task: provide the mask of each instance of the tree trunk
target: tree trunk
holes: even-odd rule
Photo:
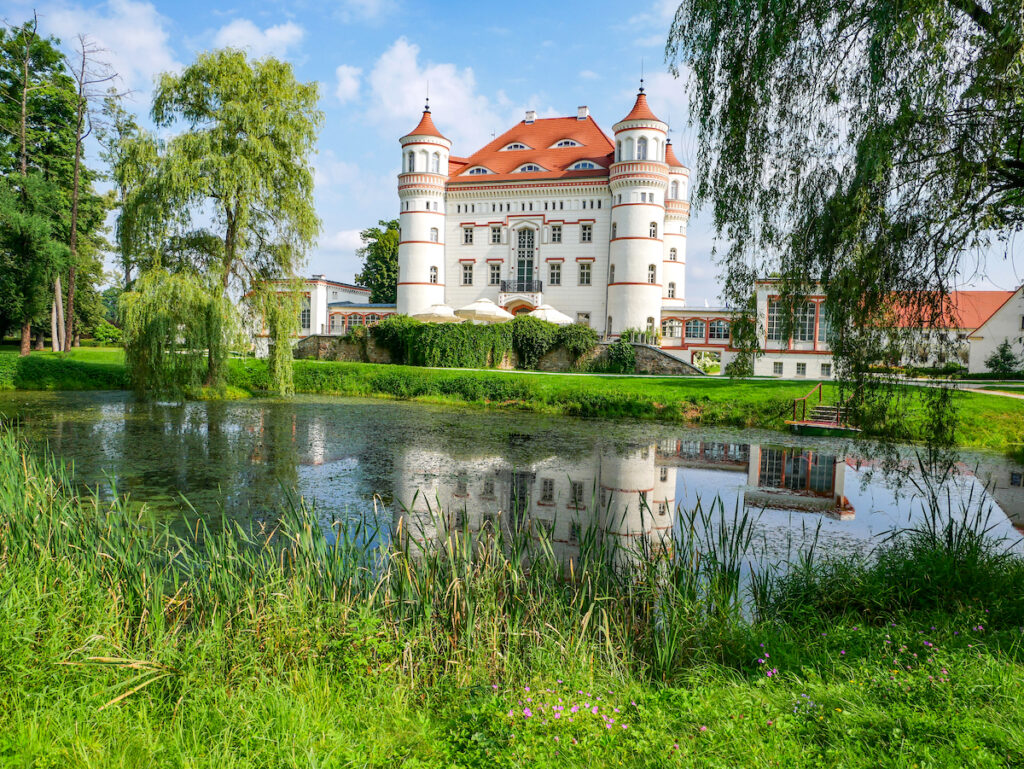
[[[81,346],[81,337],[80,333],[76,332],[73,338],[72,346],[77,348]]]
[[[52,352],[59,352],[59,330],[57,320],[57,305],[56,301],[51,301],[51,348]]]
[[[43,329],[37,327],[35,331],[35,342],[34,349],[38,351],[43,351],[45,344],[45,333]]]
[[[85,40],[80,37],[81,47],[81,68],[77,76],[78,86],[76,113],[76,129],[71,208],[69,248],[70,252],[69,278],[67,292],[67,311],[64,328],[63,351],[69,351],[73,336],[77,256],[77,227],[80,186],[80,171],[85,114],[86,57],[87,51]]]
[[[29,355],[31,351],[31,321],[25,321],[22,326],[21,333],[20,348],[19,352],[22,357]]]
[[[54,302],[56,309],[56,324],[57,340],[56,342],[58,350],[65,350],[64,324],[65,318],[64,314],[63,295],[60,277],[58,273],[54,283]]]

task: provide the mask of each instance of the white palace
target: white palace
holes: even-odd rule
[[[428,105],[416,127],[401,139],[402,165],[397,184],[400,207],[397,302],[393,305],[368,304],[369,289],[314,276],[306,285],[300,335],[348,333],[355,325],[372,325],[391,313],[417,315],[440,303],[457,309],[485,297],[515,315],[547,305],[613,339],[629,328],[661,332],[661,349],[687,362],[707,352],[725,364],[737,353],[730,343],[730,325],[736,313],[728,308],[686,307],[685,280],[689,170],[675,157],[666,124],[652,112],[642,86],[630,111],[606,135],[583,105],[575,116],[541,119],[528,110],[525,119],[469,156],[451,155],[452,144],[435,125]],[[768,280],[756,284],[758,322],[764,353],[755,362],[755,374],[816,379],[832,377],[832,357],[827,345],[822,296],[809,296],[798,313],[793,339],[780,338],[776,287]],[[998,342],[994,333],[978,334],[997,314],[1008,317],[992,330],[1017,342],[1024,331],[1024,293],[1016,292],[960,291],[951,298],[956,319],[946,331],[963,341],[962,360],[974,370],[985,370],[975,346],[989,350]]]

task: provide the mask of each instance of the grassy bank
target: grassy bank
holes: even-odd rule
[[[19,766],[147,767],[366,766],[380,767],[695,766],[1004,766],[1024,762],[1024,705],[1021,701],[1024,564],[987,549],[971,527],[957,527],[950,542],[938,528],[904,536],[875,562],[807,563],[788,581],[760,580],[758,618],[748,621],[739,610],[738,562],[749,545],[746,522],[718,511],[686,513],[672,559],[645,559],[587,531],[568,573],[541,533],[485,537],[476,550],[458,533],[440,550],[415,550],[407,544],[376,557],[356,531],[330,544],[302,511],[285,513],[263,530],[210,532],[199,523],[185,539],[141,525],[123,506],[73,496],[62,470],[26,459],[12,435],[1,435],[0,457],[0,764]]]
[[[300,360],[294,362],[296,392],[310,394],[395,397],[586,417],[647,419],[678,423],[785,429],[785,420],[791,416],[793,399],[806,394],[814,381],[736,380],[714,378],[616,377],[589,375],[549,375],[524,372],[441,370],[404,366]],[[122,352],[119,348],[80,348],[66,354],[38,353],[20,359],[15,348],[0,346],[0,389],[120,389],[127,385]],[[963,393],[958,396],[961,420],[956,441],[964,447],[1019,453],[1024,442],[1024,400],[980,393]],[[229,396],[235,397],[267,391],[268,383],[265,361],[232,359],[229,366]],[[914,403],[915,387],[905,416],[913,437],[920,438]],[[835,399],[835,388],[829,385],[824,388],[825,402]]]

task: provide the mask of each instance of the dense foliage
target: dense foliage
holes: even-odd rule
[[[610,373],[634,373],[636,369],[636,354],[632,343],[621,337],[608,345],[605,355],[606,359],[605,368]]]
[[[739,5],[711,0],[685,0],[677,11],[666,50],[677,72],[687,74],[693,119],[698,126],[699,151],[694,203],[709,206],[716,229],[725,244],[726,300],[743,307],[754,277],[777,273],[790,303],[819,279],[823,284],[838,375],[853,385],[854,405],[902,392],[867,373],[891,341],[909,352],[922,340],[908,329],[947,324],[953,311],[947,297],[959,275],[972,271],[964,256],[1004,241],[1024,223],[1024,14],[1019,0],[927,0],[917,3],[832,0]],[[933,390],[933,440],[940,443],[953,437],[947,392]],[[939,335],[930,340],[937,358],[952,357],[955,341]],[[784,314],[785,326],[792,328],[794,315]],[[907,333],[891,333],[897,321]]]
[[[560,326],[521,314],[508,323],[494,324],[447,324],[423,323],[402,315],[391,315],[370,329],[374,339],[391,353],[393,362],[414,365],[459,368],[478,368],[497,367],[510,352],[514,352],[520,369],[535,368],[542,357],[558,347],[564,347],[574,362],[597,344],[597,335],[591,328],[580,325]]]
[[[200,285],[214,298],[207,307],[224,314],[213,324],[206,313],[180,317],[179,324],[197,323],[195,331],[161,323],[144,328],[128,328],[143,315],[125,314],[126,346],[145,340],[146,351],[130,351],[128,364],[148,366],[132,380],[147,387],[170,385],[174,375],[188,376],[178,386],[192,385],[193,367],[177,365],[173,357],[153,354],[156,331],[167,334],[162,341],[168,350],[177,346],[176,333],[197,341],[216,331],[226,334],[238,321],[231,293],[253,300],[245,308],[252,331],[263,325],[273,332],[278,355],[290,351],[288,323],[277,322],[279,315],[262,316],[269,308],[261,289],[272,280],[292,278],[320,229],[314,206],[311,158],[323,115],[317,110],[318,84],[297,82],[291,65],[270,57],[251,62],[243,51],[228,49],[202,54],[179,74],[161,75],[153,100],[153,118],[158,127],[179,129],[166,143],[137,130],[125,119],[120,120],[120,146],[111,154],[124,201],[119,224],[119,245],[131,253],[121,260],[142,270],[179,276],[181,284]],[[229,339],[225,336],[209,342],[205,384],[220,384]],[[133,283],[131,295],[161,286],[164,280],[145,281],[141,278]],[[160,298],[125,295],[120,301],[155,306]],[[156,376],[152,365],[168,365],[164,373]],[[287,365],[273,369],[286,377]],[[287,380],[273,389],[288,391]]]
[[[1016,373],[1021,368],[1021,360],[1015,353],[1009,340],[1004,339],[985,361],[986,368],[994,374],[1007,375]]]
[[[379,221],[379,226],[367,228],[360,232],[361,247],[355,252],[363,263],[362,271],[355,276],[356,284],[371,288],[370,303],[395,303],[397,297],[399,232],[400,227],[398,219]]]

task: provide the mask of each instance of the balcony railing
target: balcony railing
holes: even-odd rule
[[[542,281],[538,280],[502,280],[500,284],[500,291],[503,293],[538,293],[542,292]]]

